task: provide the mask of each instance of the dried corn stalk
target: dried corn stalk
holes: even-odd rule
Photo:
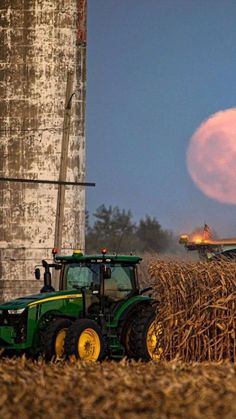
[[[152,279],[155,297],[159,302],[157,312],[157,320],[162,322],[163,332],[162,340],[163,352],[163,357],[168,360],[178,357],[186,361],[218,361],[225,359],[236,361],[235,329],[236,325],[236,263],[223,261],[213,263],[201,262],[196,263],[170,262],[157,259],[152,259],[149,266],[149,273]]]

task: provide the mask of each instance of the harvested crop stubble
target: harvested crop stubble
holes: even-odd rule
[[[27,360],[23,357],[19,359],[0,359],[0,417],[6,419],[32,419],[45,419],[84,418],[88,419],[127,418],[162,418],[234,418],[236,413],[236,366],[230,363],[218,363],[185,364],[179,361],[140,363],[123,361],[119,363],[114,362],[92,363],[79,362],[71,363],[61,362],[49,364]]]
[[[168,261],[153,259],[150,264],[149,270],[153,283],[154,293],[159,302],[157,313],[157,320],[162,322],[163,332],[161,344],[163,348],[163,358],[169,360],[178,357],[185,361],[218,361],[226,359],[236,362],[236,341],[235,337],[236,323],[236,263],[227,261],[188,263]]]

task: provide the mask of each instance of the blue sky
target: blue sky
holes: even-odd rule
[[[101,203],[132,211],[134,222],[148,214],[156,218],[164,228],[178,232],[188,232],[207,221],[221,236],[236,236],[236,205],[225,205],[207,197],[192,182],[186,167],[186,150],[191,136],[201,123],[215,112],[236,106],[236,0],[88,0],[87,93],[86,129],[87,141],[87,181],[96,181],[96,188],[87,188],[87,208],[91,215]]]

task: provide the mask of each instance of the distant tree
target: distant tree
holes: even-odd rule
[[[167,251],[175,252],[175,241],[171,232],[163,229],[155,217],[146,216],[144,219],[141,219],[138,225],[132,222],[132,214],[130,210],[121,210],[117,207],[101,205],[96,210],[94,214],[95,221],[92,227],[89,223],[89,215],[86,211],[86,252],[90,253],[100,251],[103,247],[107,248],[110,253],[128,253],[132,252],[136,253],[153,252],[157,252],[159,253]]]
[[[129,252],[133,250],[133,246],[136,246],[137,239],[135,236],[135,224],[131,223],[132,215],[131,211],[120,210],[119,208],[110,206],[107,209],[104,205],[99,206],[93,215],[96,218],[93,226],[88,228],[86,238],[86,251],[88,252],[99,251],[102,247],[106,247],[111,252]]]
[[[167,251],[170,247],[173,241],[173,234],[167,230],[163,230],[161,226],[155,217],[146,216],[145,219],[141,219],[137,228],[137,232],[136,233],[140,241],[142,247],[140,250],[147,252],[163,252]]]

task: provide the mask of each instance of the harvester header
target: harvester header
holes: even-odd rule
[[[213,239],[212,236],[211,230],[207,224],[205,224],[202,233],[194,233],[190,235],[186,234],[181,235],[179,239],[179,243],[184,245],[185,249],[189,251],[198,251],[200,259],[205,260],[209,260],[218,259],[224,257],[227,259],[232,259],[236,258],[236,238],[217,239]]]

